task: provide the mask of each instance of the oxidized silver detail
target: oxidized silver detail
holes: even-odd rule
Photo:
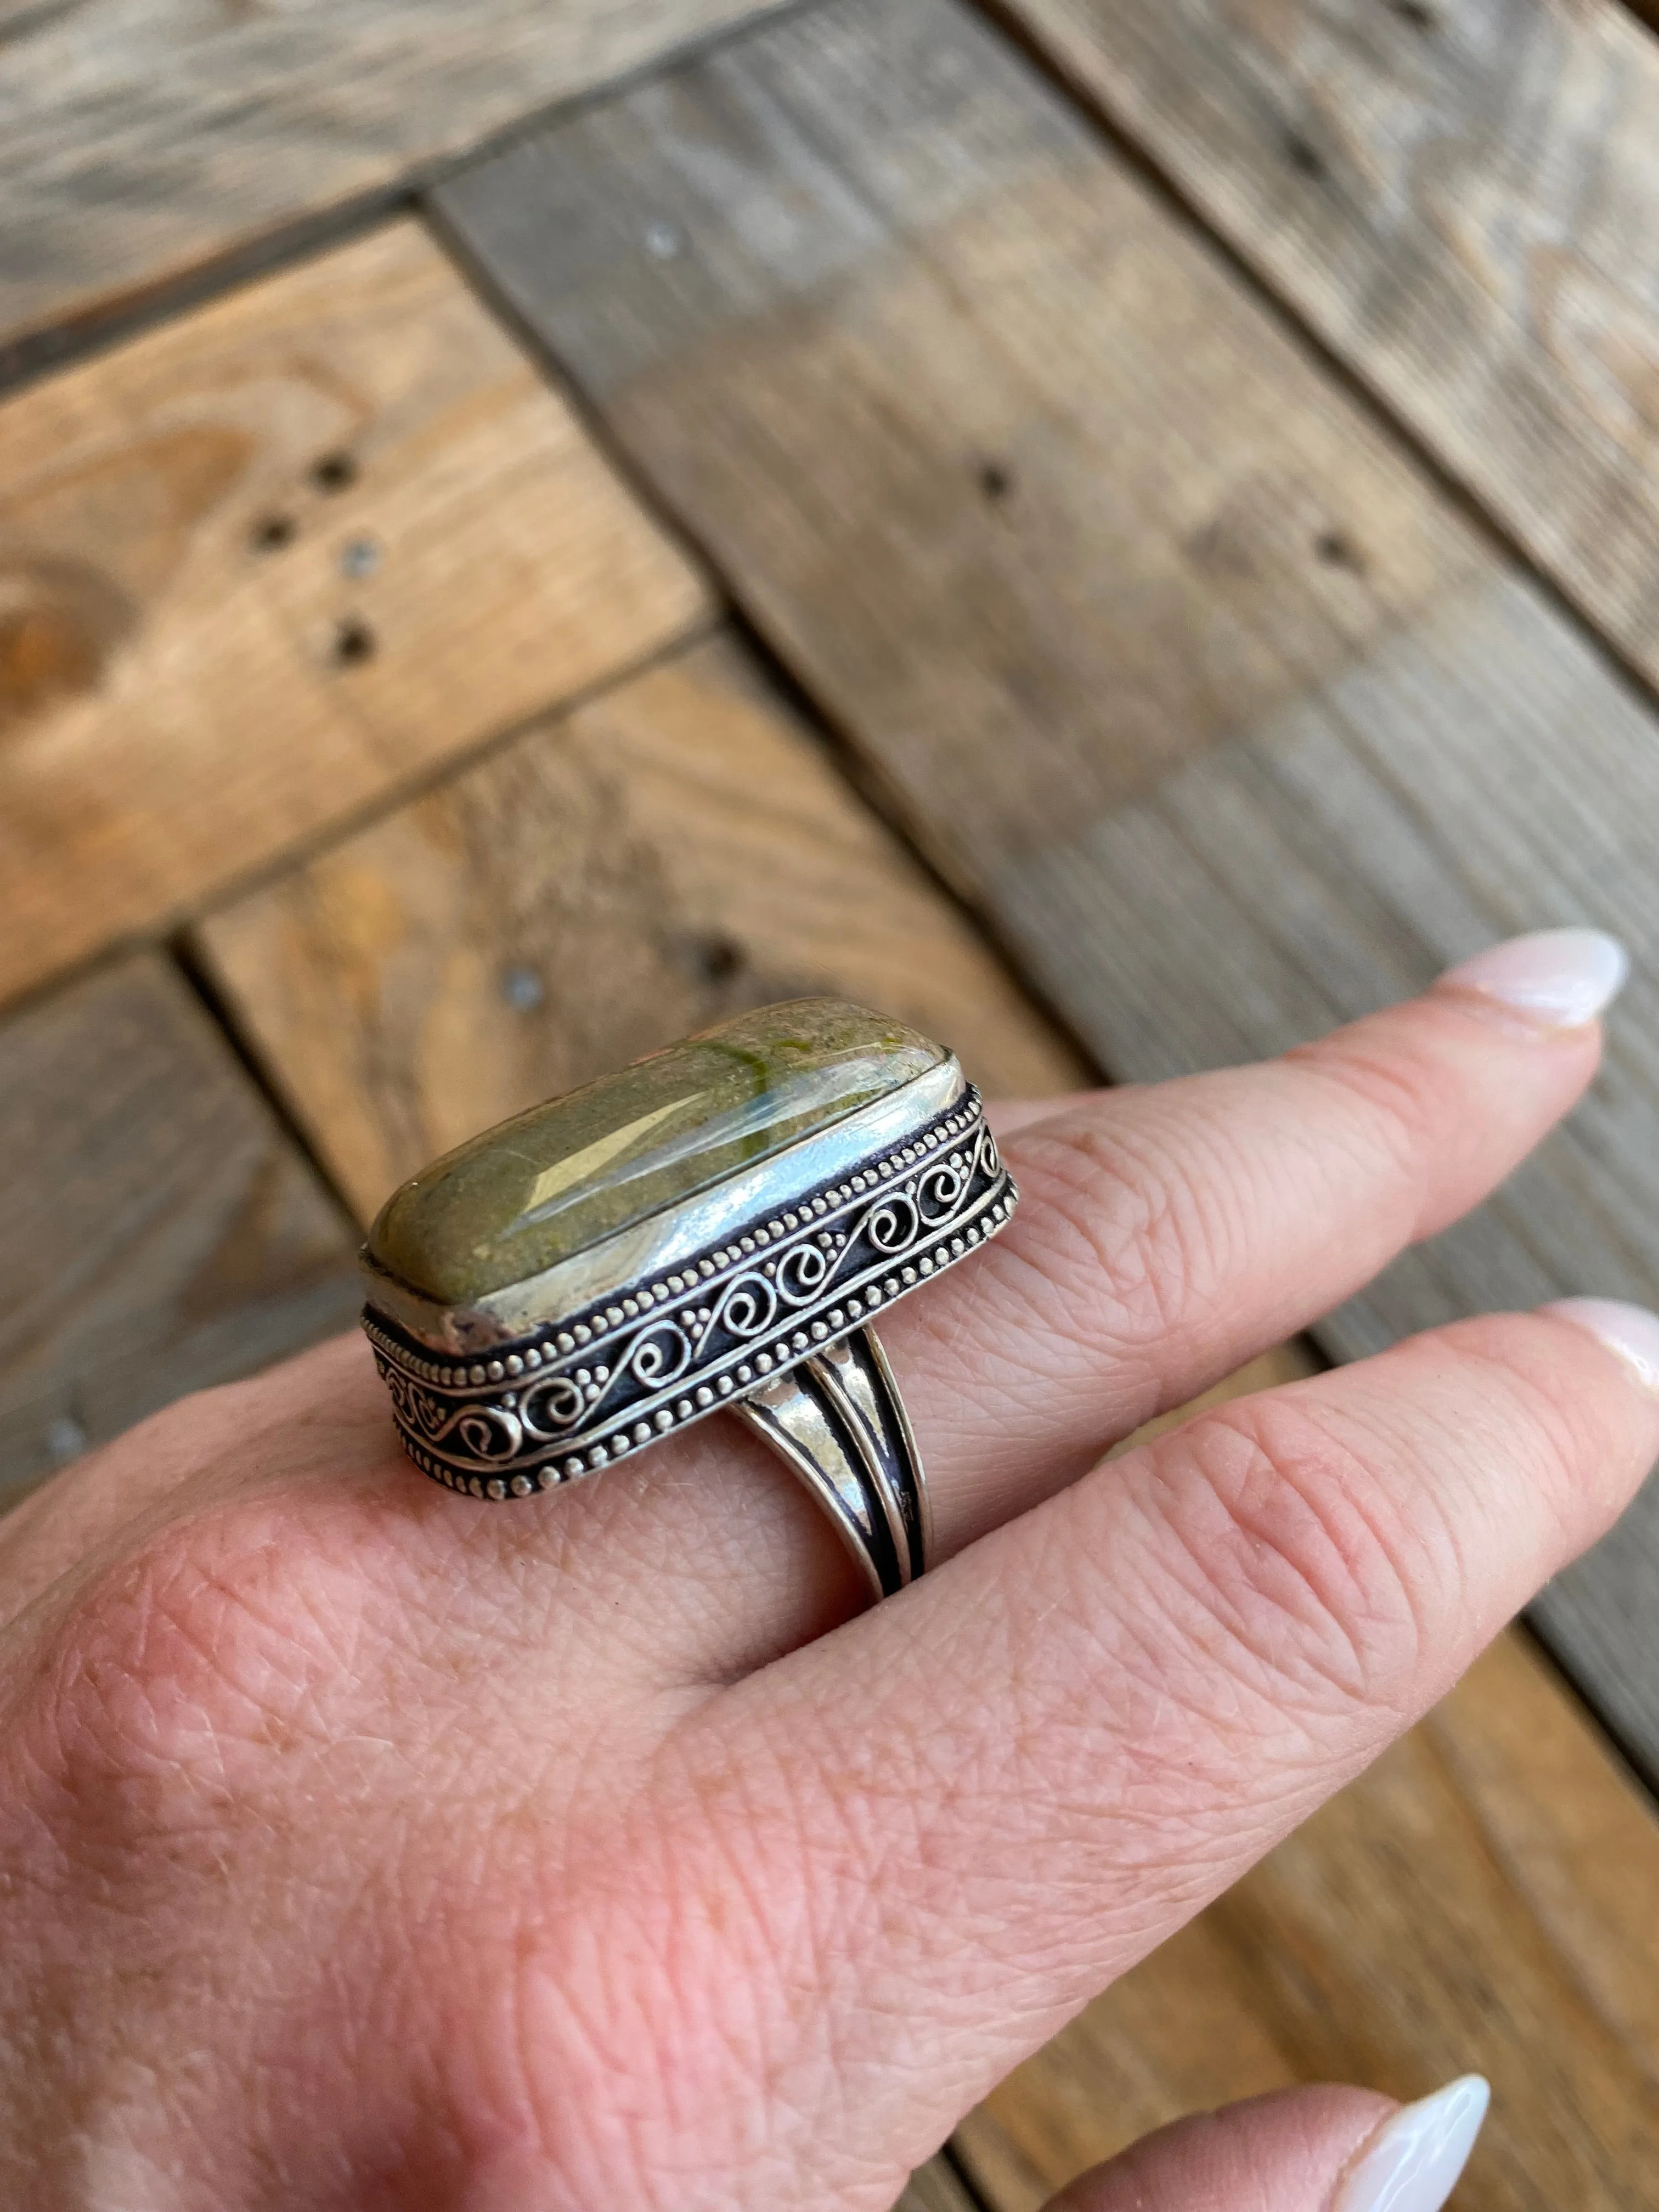
[[[665,1275],[465,1358],[442,1356],[371,1305],[363,1318],[409,1457],[432,1479],[481,1498],[522,1497],[592,1472],[745,1395],[866,1325],[878,1312],[963,1257],[1006,1224],[1018,1197],[984,1120],[979,1093],[969,1087],[953,1109],[886,1152],[682,1261]]]

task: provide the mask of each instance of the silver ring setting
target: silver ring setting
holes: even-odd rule
[[[933,1047],[935,1064],[848,1113],[832,1113],[783,1146],[534,1272],[459,1304],[394,1271],[374,1232],[362,1256],[368,1295],[363,1319],[408,1456],[434,1481],[485,1501],[520,1499],[599,1472],[723,1407],[736,1411],[814,1491],[878,1595],[902,1588],[926,1566],[929,1536],[926,1485],[896,1383],[870,1324],[874,1316],[970,1255],[1010,1219],[1018,1198],[973,1089],[951,1056]],[[710,1048],[742,1024],[707,1033]],[[441,1175],[442,1161],[407,1190]],[[636,1171],[651,1171],[648,1143]]]

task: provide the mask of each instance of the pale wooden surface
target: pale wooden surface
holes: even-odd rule
[[[1148,2130],[1189,2111],[1314,2078],[1352,2079],[1408,2098],[1473,2069],[1493,2081],[1493,2113],[1455,2203],[1460,2212],[1647,2212],[1659,2154],[1659,1826],[1520,1633],[1511,1632],[1431,1717],[1193,1924],[1122,1981],[1000,2087],[957,2133],[957,2149],[994,2212],[1036,2212],[1054,2189]]]
[[[387,196],[411,170],[426,168],[548,102],[570,96],[757,11],[756,0],[296,0],[273,8],[228,0],[6,0],[0,7],[0,372],[46,357],[97,324],[139,307],[201,267],[343,206]]]
[[[871,765],[913,833],[979,905],[1104,1066],[1138,1079],[1268,1052],[1425,982],[1446,963],[1505,933],[1565,921],[1601,922],[1630,944],[1637,966],[1595,1098],[1500,1198],[1325,1325],[1323,1341],[1346,1355],[1468,1310],[1583,1291],[1659,1301],[1659,908],[1650,827],[1659,817],[1659,720],[1568,617],[1023,60],[949,0],[833,0],[540,132],[438,193],[440,218],[601,410],[612,434],[702,546],[792,669]],[[1659,1775],[1659,1487],[1609,1546],[1559,1581],[1537,1616],[1650,1772]],[[675,205],[684,250],[647,263],[629,244],[646,209]]]
[[[1003,0],[1075,84],[1169,174],[1184,197],[1472,492],[1650,680],[1659,678],[1659,42],[1616,0],[1290,0],[1268,7],[1222,0]]]
[[[0,1505],[18,1488],[184,1392],[258,1368],[352,1322],[361,1301],[350,1227],[283,1133],[190,989],[161,958],[143,955],[98,973],[0,1024]]]
[[[407,222],[230,296],[0,406],[0,998],[127,933],[150,931],[218,887],[527,716],[654,653],[708,618],[708,587],[619,483],[586,434],[416,226]]]
[[[877,1005],[948,1041],[991,1094],[1043,1095],[1087,1081],[1085,1066],[1025,1000],[1003,969],[726,641],[702,645],[522,737],[431,793],[204,921],[198,940],[239,1025],[350,1203],[365,1222],[397,1183],[477,1129],[748,1006],[827,990]]]

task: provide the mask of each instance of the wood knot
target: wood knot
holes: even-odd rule
[[[1282,143],[1285,157],[1291,167],[1300,174],[1315,180],[1322,179],[1328,173],[1328,164],[1322,151],[1305,133],[1293,126],[1285,131]]]
[[[1358,576],[1363,576],[1368,572],[1364,554],[1347,534],[1337,527],[1322,531],[1315,539],[1313,550],[1322,565],[1345,570]]]
[[[66,559],[27,556],[0,559],[0,735],[9,734],[63,701],[97,690],[117,650],[137,625],[137,611],[124,592],[105,574],[86,563]]]

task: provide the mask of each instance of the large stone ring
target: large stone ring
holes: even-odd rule
[[[1009,1221],[1018,1196],[956,1057],[914,1030],[852,1003],[809,998],[741,1016],[502,1123],[447,1155],[396,1191],[378,1216],[362,1255],[368,1286],[364,1319],[407,1454],[428,1476],[479,1499],[524,1498],[594,1473],[722,1407],[739,1414],[805,1482],[853,1552],[874,1595],[890,1595],[924,1571],[930,1545],[927,1495],[914,1437],[871,1317],[967,1255]]]

